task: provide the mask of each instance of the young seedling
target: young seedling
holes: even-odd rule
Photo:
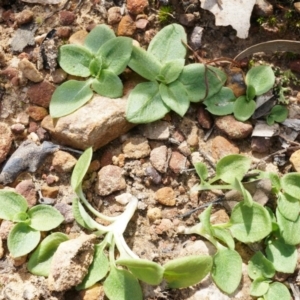
[[[50,115],[54,118],[58,118],[70,114],[82,106],[91,99],[94,91],[100,95],[112,98],[116,98],[122,96],[123,92],[123,85],[121,79],[117,76],[123,72],[130,58],[132,49],[132,39],[125,37],[116,37],[113,31],[107,26],[103,24],[95,27],[87,36],[84,42],[83,46],[77,45],[65,45],[60,47],[58,61],[62,69],[71,75],[77,76],[85,78],[91,77],[85,81],[71,80],[67,81],[57,88],[52,96],[50,104]]]
[[[74,169],[71,180],[71,184],[78,197],[73,200],[73,212],[76,220],[81,226],[93,231],[104,239],[95,247],[94,258],[87,275],[81,284],[77,286],[77,290],[86,289],[102,279],[105,293],[110,300],[143,299],[142,291],[138,281],[140,280],[152,285],[157,285],[164,279],[168,282],[169,287],[176,288],[185,287],[199,282],[208,274],[212,266],[212,259],[208,256],[190,256],[173,260],[168,262],[163,266],[151,261],[139,258],[128,246],[123,235],[129,221],[137,208],[138,200],[133,196],[129,194],[121,195],[115,198],[123,204],[127,204],[125,210],[121,215],[112,217],[107,216],[99,212],[91,206],[85,197],[82,188],[82,182],[89,166],[92,156],[92,148],[88,148],[79,159]],[[97,222],[88,215],[86,208],[99,219],[111,224],[106,226]],[[116,257],[116,249],[117,249],[120,256]]]
[[[57,227],[65,220],[58,210],[50,206],[44,205],[37,205],[29,209],[26,199],[22,196],[14,192],[5,190],[0,190],[0,197],[2,206],[0,212],[0,219],[8,220],[16,223],[11,230],[8,236],[7,244],[10,252],[13,257],[19,257],[28,254],[37,246],[40,241],[41,235],[41,231],[48,231]]]
[[[151,41],[147,50],[134,46],[128,66],[140,75],[150,81],[138,84],[130,93],[126,110],[126,116],[127,120],[133,123],[145,123],[152,122],[161,118],[172,109],[182,117],[189,108],[190,102],[198,102],[217,93],[223,85],[226,79],[225,73],[216,68],[197,63],[184,66],[185,62],[186,50],[185,45],[187,38],[183,27],[177,24],[172,24],[163,28]]]

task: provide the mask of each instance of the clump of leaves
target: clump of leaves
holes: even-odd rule
[[[48,231],[57,227],[65,220],[58,210],[50,206],[44,205],[37,205],[29,209],[26,199],[22,196],[12,191],[2,190],[1,189],[0,194],[1,203],[2,207],[0,211],[0,219],[8,220],[16,223],[11,230],[8,236],[7,244],[10,252],[13,257],[19,257],[27,254],[36,248],[36,247],[40,241],[41,235],[41,231]]]
[[[172,24],[165,27],[153,38],[148,47],[147,51],[138,47],[133,46],[132,54],[128,66],[141,76],[149,80],[149,82],[144,82],[137,85],[131,92],[129,96],[126,111],[126,116],[127,120],[133,123],[147,123],[163,118],[171,109],[183,117],[189,107],[190,102],[198,102],[217,93],[220,90],[226,79],[225,73],[216,68],[197,63],[185,66],[185,61],[186,49],[185,45],[187,38],[184,30],[182,26],[176,24]]]
[[[54,118],[58,118],[70,114],[82,106],[91,99],[94,91],[100,95],[112,98],[116,98],[122,96],[123,90],[123,85],[121,79],[117,76],[123,72],[130,58],[132,49],[132,39],[125,37],[116,37],[113,31],[107,26],[103,24],[94,28],[87,36],[84,42],[83,46],[77,45],[64,45],[60,47],[58,61],[62,69],[71,75],[87,78],[91,77],[85,81],[71,80],[64,83],[57,88],[52,96],[50,104],[50,115]]]

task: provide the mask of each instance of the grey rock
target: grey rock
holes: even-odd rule
[[[80,237],[61,243],[58,248],[53,257],[51,264],[50,271],[48,279],[48,286],[49,290],[54,291],[63,291],[68,289],[81,283],[88,271],[88,269],[93,259],[94,250],[94,246],[93,242],[96,237],[95,235],[81,235]]]
[[[141,131],[142,135],[149,139],[158,140],[165,140],[169,138],[170,134],[169,127],[169,123],[165,121],[157,121],[152,123],[141,125],[139,127]]]
[[[124,98],[112,99],[96,95],[88,104],[87,104],[71,114],[54,121],[50,116],[45,117],[42,123],[42,127],[49,131],[51,136],[56,140],[62,144],[68,145],[75,148],[81,149],[85,149],[92,146],[95,150],[107,144],[116,138],[125,133],[135,125],[128,122],[125,117],[126,99]]]
[[[167,171],[168,163],[168,150],[166,146],[164,145],[153,149],[150,154],[150,161],[153,167],[157,170],[162,173],[164,173]]]
[[[190,44],[193,49],[193,50],[197,50],[201,47],[202,43],[202,39],[203,31],[204,30],[203,27],[197,26],[195,26],[191,34],[190,40]]]
[[[58,203],[54,206],[64,217],[64,223],[70,223],[74,221],[74,217],[73,213],[72,206],[65,203]]]
[[[35,25],[31,24],[27,24],[22,26],[16,31],[16,32],[11,42],[12,51],[19,52],[23,51],[24,48],[29,45],[32,46],[35,44],[34,35],[37,28]]]

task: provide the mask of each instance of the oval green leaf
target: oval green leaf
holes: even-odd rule
[[[297,217],[298,218],[300,211],[300,202],[298,198],[295,198],[285,193],[279,193],[278,196],[277,202],[277,206],[281,214],[287,219],[291,221],[296,221]]]
[[[278,122],[278,123],[282,122],[288,117],[288,113],[289,113],[287,108],[281,105],[275,105],[271,110],[271,111],[268,117],[267,116],[267,121],[268,125],[272,125],[274,122]],[[268,123],[268,119],[270,119],[273,121],[269,121]]]
[[[296,172],[292,172],[292,173],[285,174],[281,179],[280,181],[282,189],[284,190],[284,192],[292,197],[299,199],[300,191],[300,173]]]
[[[248,263],[248,273],[249,277],[253,280],[260,278],[272,278],[275,274],[275,270],[274,266],[270,260],[268,260],[260,251],[255,254],[252,257]]]
[[[60,47],[58,61],[62,69],[69,74],[82,77],[86,77],[90,76],[90,72],[89,67],[90,62],[93,58],[93,54],[86,48],[82,46],[78,45],[64,45]]]
[[[138,279],[151,285],[158,285],[162,281],[164,270],[165,269],[156,263],[148,260],[142,259],[120,259],[116,261],[116,264],[119,265],[127,267],[132,274]]]
[[[30,252],[37,246],[40,240],[40,232],[32,228],[28,225],[24,223],[18,223],[13,227],[8,236],[7,244],[10,252],[13,257],[19,257],[29,253]]]
[[[79,187],[81,187],[82,182],[90,165],[91,159],[92,159],[93,151],[92,147],[88,147],[82,154],[79,158],[73,170],[71,178],[71,186],[75,192],[76,192]]]
[[[246,94],[247,100],[253,100],[255,98],[256,92],[254,87],[250,85],[247,86]]]
[[[290,300],[291,298],[291,296],[287,287],[283,284],[279,282],[275,282],[271,284],[270,284],[269,288],[267,292],[264,296],[264,300],[281,300],[285,299]]]
[[[164,117],[166,113],[170,112],[170,108],[165,105],[159,93],[159,87],[158,83],[154,82],[145,82],[137,85],[131,92],[128,99],[126,110],[126,118],[129,122],[136,123],[149,123],[160,119]]]
[[[194,164],[195,169],[197,174],[201,180],[201,184],[202,183],[208,178],[208,172],[207,168],[205,164],[200,162],[198,162]]]
[[[206,109],[211,113],[214,115],[221,116],[227,115],[233,113],[234,102],[236,99],[233,92],[230,88],[226,87],[222,87],[220,91],[209,98],[205,98],[207,99],[203,102],[206,106]]]
[[[84,44],[84,46],[90,50],[93,54],[96,54],[101,46],[109,40],[115,38],[115,35],[113,30],[106,25],[104,23],[93,28],[93,30],[89,33],[85,39]]]
[[[159,92],[164,104],[174,111],[182,117],[184,116],[188,109],[190,105],[187,94],[186,94],[185,90],[182,85],[179,81],[175,81],[168,85],[166,85],[162,83],[159,85]]]
[[[118,75],[122,73],[126,67],[131,57],[132,49],[132,39],[125,37],[118,37],[113,39],[112,39],[103,44],[97,53],[97,57],[101,56],[103,63],[103,68],[106,69],[115,74]]]
[[[88,273],[84,278],[82,282],[75,288],[78,290],[86,289],[90,287],[96,283],[104,278],[109,270],[109,263],[108,259],[104,253],[104,248],[102,244],[98,244],[100,245],[95,245],[94,256],[92,264],[89,267]]]
[[[192,255],[186,257],[178,258],[170,261],[163,266],[165,268],[164,277],[168,283],[170,288],[182,288],[190,286],[195,284],[201,281],[210,271],[212,267],[212,259],[210,256],[198,255]]]
[[[164,63],[176,59],[184,59],[186,55],[186,48],[185,44],[187,43],[187,37],[184,28],[180,25],[176,24],[172,24],[165,27],[159,31],[151,41],[147,51],[153,55],[159,62]]]
[[[268,260],[272,262],[276,270],[276,271],[286,273],[293,273],[295,270],[297,263],[297,250],[295,246],[286,244],[283,239],[279,239],[270,241],[269,242],[266,248],[266,255],[268,259]]]
[[[229,249],[224,249],[220,250],[214,255],[213,260],[213,266],[211,274],[214,281],[217,286],[223,291],[229,294],[233,293],[239,285],[242,277],[242,260],[240,256],[236,251]]]
[[[0,190],[0,200],[1,204],[0,215],[0,219],[8,220],[12,221],[15,215],[19,213],[26,212],[28,207],[27,201],[26,200],[23,196],[16,193],[16,192],[5,190]]]
[[[117,98],[122,96],[123,94],[123,84],[121,80],[117,75],[112,72],[108,70],[103,70],[101,73],[99,78],[92,81],[92,89],[100,95],[110,98]]]
[[[30,257],[27,266],[28,270],[33,274],[40,276],[48,276],[49,274],[52,258],[58,247],[61,243],[68,240],[68,236],[64,234],[59,232],[55,232],[46,237],[40,244]]]
[[[275,82],[275,76],[273,71],[271,67],[269,66],[256,66],[252,68],[251,68],[246,75],[245,80],[246,84],[249,86],[253,86],[256,92],[256,96],[261,95],[265,93],[270,90],[273,86]]]
[[[266,209],[258,203],[254,202],[251,207],[247,206],[243,201],[236,205],[233,209],[230,220],[231,225],[229,229],[234,237],[240,241],[246,243],[251,243],[262,240],[264,238],[271,232],[272,228],[272,224],[270,215]]]
[[[252,116],[255,111],[256,107],[256,102],[253,100],[249,100],[249,102],[245,96],[241,96],[237,98],[234,104],[233,113],[234,111],[234,117],[238,120],[243,122],[247,120]]]
[[[57,118],[68,115],[75,111],[89,101],[92,97],[93,93],[90,87],[90,81],[83,81],[69,80],[58,87],[53,94],[51,100],[49,107],[50,114],[52,118]]]
[[[64,217],[62,215],[57,209],[53,207],[48,205],[41,204],[33,207],[28,211],[28,214],[31,220],[30,227],[37,230],[42,231],[48,231],[57,227],[64,221]]]
[[[143,299],[142,291],[138,281],[132,274],[125,270],[118,269],[116,268],[112,268],[108,276],[104,282],[103,286],[105,294],[110,300],[132,300],[130,299],[139,300]]]
[[[184,59],[178,59],[170,61],[169,61],[163,65],[161,71],[159,75],[160,76],[165,79],[163,83],[168,84],[176,80],[179,76],[183,69],[185,61]]]
[[[256,278],[252,283],[250,289],[250,295],[254,296],[255,297],[259,297],[265,295],[269,288],[269,286],[270,284],[268,279],[267,282],[265,278]]]
[[[227,245],[229,249],[234,250],[235,246],[235,243],[233,238],[229,230],[224,228],[219,228],[218,225],[213,225],[213,236],[217,239],[221,241]]]

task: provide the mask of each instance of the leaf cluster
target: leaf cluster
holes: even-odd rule
[[[50,206],[41,204],[28,209],[28,205],[26,199],[22,196],[12,191],[2,190],[0,192],[0,196],[2,207],[0,211],[0,219],[8,220],[16,223],[9,233],[7,243],[9,251],[13,257],[19,257],[28,254],[39,244],[41,237],[41,231],[49,231],[57,227],[65,220],[58,210]]]

